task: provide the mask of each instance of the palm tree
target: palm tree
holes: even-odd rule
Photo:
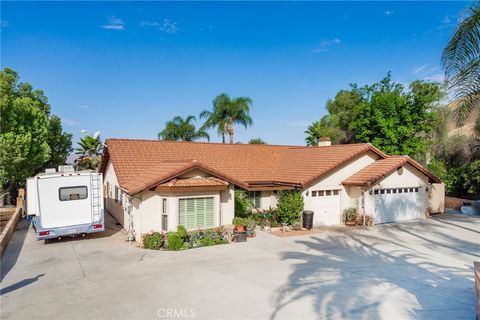
[[[103,144],[101,141],[99,133],[97,133],[93,136],[87,133],[83,136],[78,143],[79,147],[75,149],[75,154],[80,155],[75,161],[75,165],[78,170],[95,170],[98,166],[100,162],[101,156],[103,152]]]
[[[308,135],[305,139],[307,146],[317,146],[319,141],[319,137],[329,137],[333,143],[338,142],[341,136],[340,130],[336,128],[332,125],[331,120],[328,116],[323,116],[319,121],[315,121],[309,126],[305,132]]]
[[[176,116],[171,120],[167,121],[165,127],[162,131],[158,133],[158,139],[176,141],[193,141],[198,139],[205,138],[209,141],[209,136],[207,132],[202,128],[197,130],[195,124],[191,123],[192,121],[196,121],[195,116],[191,115],[187,115],[185,119],[180,116]]]
[[[460,100],[460,105],[457,109],[456,114],[457,120],[460,124],[464,122],[475,108],[479,107],[480,99],[480,2],[477,1],[467,12],[465,17],[459,24],[453,36],[443,51],[441,59],[449,85],[456,99]]]
[[[253,101],[248,97],[237,97],[232,99],[229,95],[222,93],[213,100],[213,111],[203,111],[200,115],[201,118],[207,118],[202,128],[217,127],[217,131],[222,137],[223,144],[225,141],[225,135],[229,134],[229,141],[232,145],[234,142],[234,124],[241,124],[246,128],[254,123],[249,113]]]

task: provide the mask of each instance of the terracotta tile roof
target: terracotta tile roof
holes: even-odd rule
[[[343,185],[365,187],[370,187],[396,170],[408,163],[427,175],[432,182],[439,182],[438,178],[434,176],[427,170],[414,160],[407,156],[391,156],[384,159],[378,160],[360,170],[342,182]]]
[[[309,147],[265,145],[231,144],[193,142],[179,142],[148,140],[118,139],[107,139],[105,143],[107,147],[99,169],[103,173],[110,158],[119,183],[129,194],[134,194],[163,183],[183,173],[197,168],[205,171],[218,178],[222,179],[246,189],[253,189],[268,185],[275,185],[304,187],[319,177],[369,151],[381,158],[387,157],[381,151],[369,144],[338,145],[322,147]]]
[[[221,186],[227,186],[229,182],[216,178],[198,178],[178,179],[175,178],[167,182],[159,185],[159,186],[172,188],[195,187],[200,187]]]

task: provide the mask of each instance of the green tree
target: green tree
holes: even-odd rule
[[[51,151],[50,160],[43,166],[48,167],[56,168],[57,166],[65,164],[67,158],[70,153],[73,150],[72,145],[72,134],[63,132],[61,120],[58,116],[52,115],[49,120],[49,126],[48,143],[50,147]]]
[[[253,138],[249,140],[248,144],[261,144],[263,145],[268,143],[260,138]]]
[[[319,121],[315,121],[309,126],[305,132],[307,136],[305,139],[307,146],[318,146],[319,138],[324,137],[329,137],[332,143],[337,143],[340,141],[342,134],[341,129],[334,127],[330,116],[323,116]]]
[[[176,116],[171,120],[167,121],[165,127],[158,135],[158,139],[174,141],[194,141],[198,139],[205,138],[209,141],[209,136],[203,127],[197,130],[195,124],[191,123],[197,119],[192,115],[188,115],[185,119],[180,116]]]
[[[70,150],[68,140],[71,136],[63,133],[58,118],[50,115],[50,107],[47,99],[42,90],[36,90],[28,83],[19,81],[18,73],[5,67],[0,73],[0,191],[1,195],[14,193],[18,187],[24,185],[26,178],[34,175],[51,163],[57,163],[62,162],[62,156],[66,156]],[[52,151],[51,147],[59,136],[62,141],[62,145]]]
[[[252,125],[253,121],[249,113],[253,101],[247,97],[240,97],[232,98],[224,92],[216,97],[213,102],[213,111],[203,111],[200,115],[201,118],[207,118],[202,128],[216,127],[218,133],[222,135],[224,144],[225,142],[225,134],[229,134],[229,141],[232,145],[234,142],[234,124],[241,124],[246,128]]]
[[[460,105],[456,110],[457,119],[460,125],[464,122],[475,108],[479,108],[480,102],[480,2],[476,1],[468,10],[465,14],[463,20],[459,23],[453,36],[443,51],[441,59],[450,88],[457,99],[460,100]]]
[[[328,100],[326,106],[329,113],[329,119],[324,123],[328,123],[328,127],[337,128],[338,130],[326,132],[327,136],[331,138],[332,142],[337,143],[350,143],[354,142],[354,135],[349,126],[353,116],[353,111],[356,105],[360,104],[364,98],[360,89],[358,89],[356,85],[351,85],[351,90],[342,90],[338,92],[333,100]]]
[[[77,171],[78,170],[96,170],[100,162],[103,151],[103,144],[98,133],[93,136],[87,133],[78,143],[78,146],[75,150],[75,154],[80,155],[75,161]]]

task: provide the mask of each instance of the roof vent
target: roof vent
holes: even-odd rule
[[[54,174],[56,173],[56,169],[54,168],[46,168],[45,170],[45,174]]]
[[[61,173],[70,173],[74,172],[74,167],[71,165],[60,165],[58,168],[58,172]]]
[[[319,137],[317,145],[320,147],[327,146],[331,146],[331,141],[329,137]]]

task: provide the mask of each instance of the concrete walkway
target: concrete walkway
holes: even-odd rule
[[[20,225],[1,263],[2,272],[1,293],[1,319],[61,318],[66,319],[143,319],[180,318],[213,319],[456,319],[475,319],[473,260],[480,261],[480,216],[444,215],[427,220],[378,226],[373,228],[340,232],[327,232],[299,237],[281,238],[260,232],[258,237],[245,243],[226,245],[175,252],[146,251],[125,242],[125,234],[116,230],[112,224],[107,233],[81,239],[43,242],[34,240],[33,232],[25,222]]]

